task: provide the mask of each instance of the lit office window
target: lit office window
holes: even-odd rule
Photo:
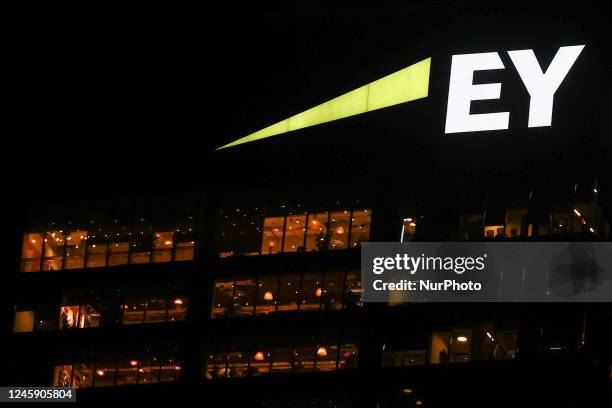
[[[472,345],[472,329],[459,329],[448,332],[436,332],[432,335],[430,363],[432,364],[458,363],[471,361]]]
[[[278,311],[288,311],[297,310],[298,308],[300,289],[300,275],[296,274],[289,274],[280,276],[280,282],[278,300]]]
[[[323,293],[322,284],[322,275],[319,273],[308,273],[303,275],[302,280],[302,288],[300,306],[300,310],[304,311],[315,310],[319,310],[321,306],[321,298]]]
[[[247,375],[248,367],[248,354],[243,352],[233,352],[228,354],[228,361],[227,376],[233,378],[239,377],[243,377]]]
[[[79,313],[80,306],[63,306],[60,308],[59,325],[59,330],[66,329],[70,329],[78,327]]]
[[[226,377],[228,360],[228,355],[224,353],[216,353],[208,356],[207,365],[206,378],[210,380],[218,379]]]
[[[313,372],[315,365],[315,355],[316,349],[311,343],[306,345],[297,345],[294,350],[294,370],[297,372]]]
[[[182,367],[174,355],[164,357],[161,361],[160,382],[169,382],[178,381]]]
[[[165,298],[153,297],[146,302],[145,323],[153,323],[164,322],[166,321],[167,307],[167,303]]]
[[[45,232],[44,247],[43,270],[48,271],[61,270],[62,268],[65,242],[65,233],[61,230]]]
[[[308,213],[308,222],[306,238],[306,251],[321,251],[329,249],[329,237],[328,233],[329,219],[329,212],[322,212],[318,213]]]
[[[223,281],[215,282],[214,292],[213,293],[213,301],[212,316],[213,318],[224,317],[232,314],[234,303],[233,293],[234,287],[234,280],[229,281]]]
[[[343,308],[342,307],[345,275],[344,272],[326,272],[323,276],[323,287],[321,295],[321,303],[323,310],[335,310]]]
[[[184,205],[176,210],[175,229],[173,233],[174,248],[173,261],[190,261],[194,259],[195,245],[195,227],[194,214],[197,212],[192,203],[187,204],[189,205]]]
[[[268,314],[276,311],[276,307],[278,292],[277,294],[278,276],[261,276],[258,281],[255,314]]]
[[[70,387],[72,379],[72,365],[58,365],[54,367],[54,371],[53,386],[56,387]]]
[[[136,384],[137,380],[139,364],[139,360],[134,356],[129,356],[120,358],[117,365],[116,385],[127,385]]]
[[[95,231],[87,237],[87,255],[86,264],[87,268],[103,267],[106,266],[107,261],[108,239],[107,231],[101,226],[94,224]]]
[[[338,349],[337,345],[333,344],[326,343],[322,343],[317,346],[316,351],[316,371],[331,371],[336,370],[337,363],[338,357]]]
[[[122,317],[122,324],[125,325],[142,324],[144,320],[146,305],[146,301],[143,299],[130,299],[123,304]]]
[[[442,364],[450,362],[450,336],[449,332],[436,332],[432,334],[430,364]]]
[[[272,372],[288,372],[292,371],[293,365],[293,349],[285,348],[277,348],[272,351],[271,356],[272,361],[271,368]]]
[[[355,344],[341,344],[339,352],[338,365],[338,369],[344,369],[357,368],[358,362],[358,346]]]
[[[255,299],[257,288],[256,280],[249,278],[244,278],[240,279],[237,279],[235,283],[235,287],[233,307],[233,313],[238,316],[247,315],[251,315],[254,313]]]
[[[347,308],[362,306],[361,297],[362,290],[361,283],[361,276],[360,271],[348,271],[346,275],[345,286],[345,290],[344,307]]]
[[[283,249],[284,252],[303,252],[305,247],[306,215],[305,213],[301,214],[294,214],[290,213],[287,217],[285,232],[285,237]]]
[[[116,360],[109,358],[102,358],[96,360],[96,369],[94,379],[94,387],[111,387],[115,385],[115,381],[116,369],[117,364]]]
[[[72,386],[76,388],[89,388],[93,386],[94,376],[94,367],[93,363],[85,363],[81,362],[74,365],[74,370]]]
[[[138,372],[138,384],[150,384],[159,382],[159,377],[161,364],[160,360],[157,355],[149,349],[147,349],[143,357],[140,361]]]
[[[44,239],[42,233],[31,233],[27,234],[24,234],[22,248],[22,253],[21,272],[27,272],[40,271],[43,246]]]
[[[267,217],[264,221],[261,249],[261,254],[273,254],[280,253],[282,248],[282,242],[284,226],[284,217]]]
[[[149,263],[151,260],[152,247],[154,235],[153,237],[152,225],[149,219],[144,217],[135,219],[135,224],[128,233],[130,236],[130,245],[129,264],[136,264]]]
[[[35,316],[35,311],[16,311],[15,316],[13,330],[14,333],[22,333],[31,332],[34,330]]]
[[[354,209],[352,215],[351,238],[351,247],[358,247],[361,242],[368,242],[369,238],[371,221],[371,210],[367,209]]]
[[[186,319],[188,304],[188,299],[185,297],[175,297],[170,299],[172,300],[168,303],[167,321],[183,321]]]
[[[86,304],[80,306],[79,317],[79,321],[78,328],[100,327],[101,309],[101,305]]]
[[[261,348],[252,352],[250,356],[249,366],[250,368],[250,374],[255,376],[264,374],[270,372],[271,353]]]
[[[516,330],[496,330],[491,326],[484,326],[474,332],[481,338],[474,342],[474,360],[486,361],[495,360],[506,360],[516,358],[518,333]]]
[[[65,252],[64,269],[77,269],[84,268],[85,264],[85,256],[88,236],[87,235],[87,231],[83,230],[76,230],[78,231],[73,231],[67,234],[65,238],[66,239]]]
[[[335,250],[336,249],[344,249],[348,248],[349,244],[348,240],[349,236],[350,210],[344,210],[342,211],[332,211],[330,217],[330,227],[329,227],[331,236],[329,244],[329,249]]]
[[[168,262],[172,261],[173,239],[173,234],[172,230],[167,232],[155,232],[153,235],[153,251],[152,255],[151,262],[157,263],[164,262]]]

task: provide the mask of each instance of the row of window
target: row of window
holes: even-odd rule
[[[369,241],[371,218],[371,210],[364,208],[345,209],[332,211],[313,211],[307,210],[291,212],[280,211],[274,216],[264,216],[264,211],[256,208],[251,210],[238,209],[230,210],[223,210],[218,213],[217,226],[217,249],[221,257],[241,255],[258,255],[275,254],[283,252],[298,252],[346,249],[352,247],[358,247],[361,242]]]
[[[232,378],[262,375],[269,373],[307,372],[331,371],[341,369],[356,368],[358,361],[358,348],[356,344],[306,344],[280,348],[264,348],[248,351],[235,351],[227,353],[216,353],[208,355],[206,373],[206,378],[210,380],[224,378]]]
[[[154,297],[148,298],[135,297],[125,299],[123,304],[104,304],[99,301],[77,305],[66,305],[59,308],[59,318],[45,318],[33,310],[19,311],[15,312],[14,333],[25,332],[54,330],[58,328],[61,330],[79,328],[89,328],[115,324],[128,325],[181,321],[185,320],[188,306],[188,298],[184,297]]]
[[[385,343],[383,351],[383,367],[435,364],[458,363],[477,361],[504,360],[516,358],[518,334],[516,330],[496,330],[491,326],[481,326],[475,329],[469,328],[436,332],[432,332],[428,345],[418,341],[406,344],[398,344],[397,339],[389,338]],[[403,336],[399,336],[404,340]]]
[[[215,281],[213,299],[212,318],[231,316],[243,316],[265,314],[284,311],[303,311],[336,310],[361,306],[361,279],[359,271],[336,272],[327,272],[293,273],[278,275],[265,275],[257,277],[240,277],[233,279],[219,279]]]
[[[29,272],[90,268],[130,264],[154,263],[193,260],[195,243],[193,239],[192,229],[169,231],[149,231],[127,232],[126,227],[118,227],[123,231],[108,234],[91,232],[80,230],[68,232],[57,230],[42,232],[30,232],[23,237],[21,272]]]
[[[144,353],[136,353],[129,355],[113,356],[115,355],[100,356],[91,360],[76,361],[72,363],[58,365],[54,366],[52,386],[59,387],[89,388],[94,387],[108,387],[124,385],[146,384],[177,381],[182,367],[177,357],[177,349],[164,353],[148,348]]]

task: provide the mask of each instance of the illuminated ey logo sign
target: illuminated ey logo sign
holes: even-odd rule
[[[453,55],[451,68],[445,129],[445,133],[469,132],[508,129],[509,118],[510,112],[502,112],[479,114],[470,114],[470,101],[499,99],[501,92],[501,83],[473,84],[474,71],[505,69],[503,62],[497,52],[471,54]],[[554,95],[583,49],[584,45],[560,47],[545,73],[541,68],[532,49],[508,51],[511,60],[519,74],[530,96],[528,127],[540,127],[551,126]]]

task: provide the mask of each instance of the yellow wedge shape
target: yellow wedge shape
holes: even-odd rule
[[[428,96],[431,57],[419,62],[354,90],[300,113],[218,148],[218,150],[273,136],[300,129],[356,115],[426,97]]]

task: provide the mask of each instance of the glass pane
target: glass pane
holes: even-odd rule
[[[65,237],[63,231],[59,230],[57,231],[52,231],[45,233],[44,246],[43,271],[61,270],[65,243]]]
[[[54,367],[54,372],[53,387],[70,387],[72,375],[72,365],[59,365]]]
[[[260,209],[235,208],[227,210],[219,210],[217,217],[217,230],[216,243],[220,257],[233,256],[259,255],[262,241],[263,211]]]
[[[467,362],[471,361],[472,329],[466,329],[464,330],[453,330],[452,334],[451,343],[451,355],[450,362]]]
[[[76,328],[79,317],[79,306],[64,306],[60,308],[59,329],[67,329]]]
[[[93,386],[93,370],[94,368],[93,363],[79,363],[75,365],[73,379],[73,387],[78,388],[89,388]]]
[[[230,281],[216,281],[213,294],[213,300],[212,317],[216,318],[228,316],[232,313],[234,305],[233,291],[234,285],[234,280]]]
[[[251,353],[249,367],[249,371],[251,375],[260,375],[269,372],[270,368],[269,369],[271,358],[270,353],[262,349],[256,351]]]
[[[206,378],[210,380],[222,378],[226,377],[226,372],[228,360],[228,354],[224,353],[218,353],[214,354],[209,354],[207,364]]]
[[[342,300],[343,296],[345,275],[344,272],[326,272],[323,277],[324,282],[322,295],[321,297],[323,310],[336,310],[342,308]]]
[[[450,340],[450,336],[449,332],[434,332],[432,335],[431,349],[430,364],[442,364],[450,362],[449,348]]]
[[[360,306],[362,305],[361,300],[361,294],[362,290],[361,285],[361,276],[359,271],[349,271],[346,275],[345,290],[344,307],[348,308]]]
[[[34,328],[35,316],[35,311],[15,311],[15,316],[13,330],[14,333],[32,332]]]
[[[152,261],[157,263],[162,262],[169,262],[172,260],[173,238],[174,231],[169,231],[167,232],[155,232],[153,235],[153,248]]]
[[[281,252],[282,239],[284,223],[284,217],[267,217],[264,221],[262,242],[261,247],[261,254],[273,254]]]
[[[257,288],[255,279],[248,279],[238,279],[235,284],[234,301],[233,307],[234,309],[234,313],[238,315],[252,315],[254,311],[256,288]]]
[[[306,241],[306,251],[321,251],[329,248],[328,222],[328,212],[322,212],[320,213],[309,213],[308,218],[308,223]]]
[[[75,269],[84,268],[85,264],[85,256],[87,241],[87,231],[79,230],[68,233],[66,237],[66,248],[64,265],[64,269]]]
[[[284,252],[303,252],[305,243],[306,215],[304,214],[299,214],[295,215],[289,214],[287,218],[285,233],[285,239],[283,249]]]
[[[131,228],[130,262],[132,264],[150,263],[151,255],[153,240],[153,236],[151,220],[147,217],[137,217],[136,222],[133,228]]]
[[[233,352],[229,353],[228,376],[231,377],[243,377],[247,375],[248,363],[248,357],[246,353],[240,352]]]
[[[289,372],[292,370],[293,362],[293,355],[294,353],[292,349],[282,348],[284,349],[274,349],[272,353],[272,372]]]
[[[278,311],[284,311],[297,310],[299,301],[300,275],[295,274],[281,276],[280,281],[278,305]]]
[[[146,350],[145,356],[143,358],[140,362],[139,370],[138,383],[143,384],[158,383],[160,374],[160,361],[156,354],[150,350]]]
[[[145,323],[166,322],[166,299],[162,298],[151,298],[147,303],[146,313],[145,318]]]
[[[350,214],[350,210],[345,210],[341,211],[335,211],[331,213],[330,222],[330,230],[331,236],[329,248],[332,249],[344,249],[348,248],[349,242],[348,242]]]
[[[171,382],[176,381],[179,377],[181,369],[182,368],[176,357],[168,357],[162,360],[160,380],[162,382]]]
[[[144,312],[146,307],[146,303],[144,299],[131,299],[126,302],[123,306],[122,323],[123,325],[142,324],[144,321]]]
[[[125,385],[136,384],[137,380],[139,361],[137,358],[131,357],[126,358],[122,358],[119,360],[117,368],[116,385]]]
[[[266,314],[274,312],[276,311],[277,287],[278,280],[277,276],[263,276],[259,278],[256,303],[256,314]]]
[[[351,247],[358,247],[361,242],[368,242],[369,240],[370,229],[371,219],[371,211],[368,209],[354,209],[353,212],[351,232]]]
[[[295,371],[300,372],[311,372],[314,370],[315,362],[314,364],[315,358],[314,358],[316,350],[313,345],[303,345],[299,346],[296,346],[294,352],[294,367]]]
[[[89,234],[87,238],[87,257],[86,264],[87,268],[100,267],[106,266],[106,262],[109,234],[107,226],[107,220],[100,217],[95,218],[90,220],[89,229]]]
[[[331,371],[336,369],[336,365],[338,356],[338,347],[335,345],[322,344],[318,346],[316,353],[316,371]]]
[[[131,233],[128,229],[129,218],[127,213],[121,213],[112,218],[110,226],[108,252],[109,250],[108,261],[108,265],[111,266],[127,264],[129,254]]]
[[[113,266],[126,264],[128,263],[129,243],[127,242],[113,242],[109,244],[109,248],[108,265]]]
[[[99,306],[89,305],[82,305],[80,308],[79,324],[79,328],[98,327],[100,326],[100,311]]]
[[[27,234],[24,234],[22,249],[22,257],[21,272],[28,272],[39,271],[41,266],[41,262],[43,243],[43,235],[40,233],[31,233]]]
[[[356,344],[343,344],[340,348],[338,369],[352,368],[357,368],[358,358],[358,348]]]
[[[189,261],[193,260],[194,256],[195,245],[195,241],[190,241],[186,242],[177,242],[175,246],[174,253],[174,261]]]
[[[168,314],[167,321],[185,321],[186,317],[188,305],[188,299],[185,297],[177,297],[172,299],[172,300],[168,307]]]
[[[181,203],[180,207],[177,211],[176,220],[176,228],[173,233],[174,251],[174,261],[190,261],[194,259],[195,237],[194,213],[197,211],[190,201],[187,205]]]
[[[320,308],[322,292],[322,288],[321,273],[309,273],[303,275],[302,280],[300,310],[319,310]]]
[[[94,383],[94,387],[105,387],[114,385],[116,369],[116,362],[111,359],[102,359],[96,361],[96,369]]]

